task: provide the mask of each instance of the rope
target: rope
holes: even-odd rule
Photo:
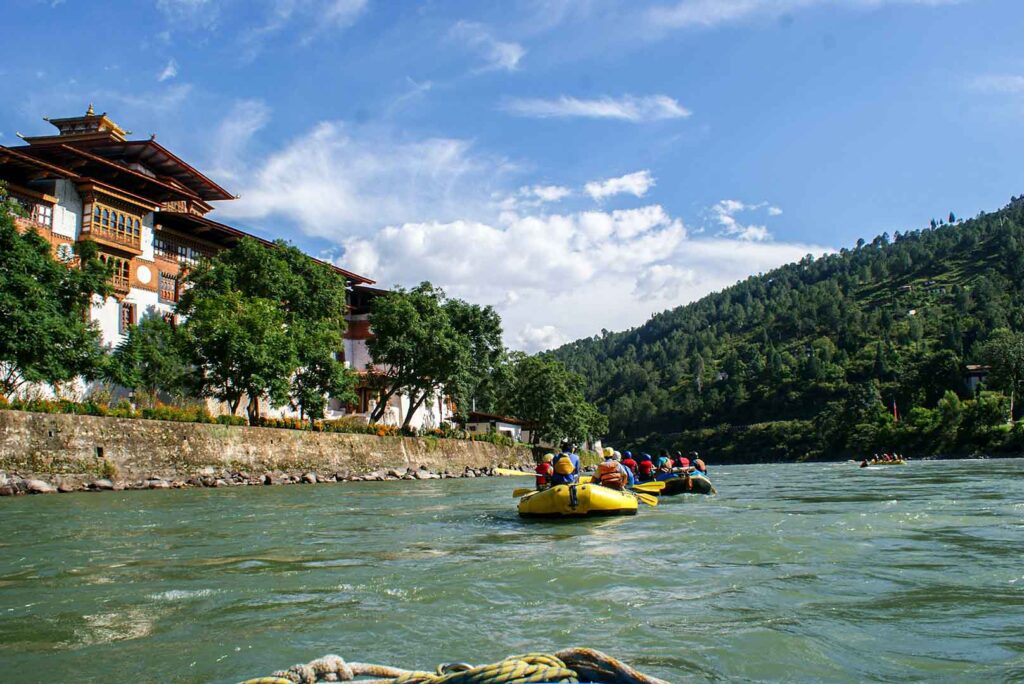
[[[360,680],[360,684],[576,684],[581,681],[605,684],[668,684],[665,681],[645,675],[612,657],[593,649],[581,648],[569,648],[553,654],[535,653],[509,657],[495,663],[475,667],[467,664],[440,665],[435,672],[411,671],[387,666],[363,663],[348,663],[337,655],[328,655],[305,664],[297,664],[285,671],[279,671],[268,677],[245,680],[242,684],[314,684],[318,682],[354,681],[358,677],[374,677],[374,680]]]

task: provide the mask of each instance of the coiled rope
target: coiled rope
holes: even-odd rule
[[[435,672],[413,671],[388,666],[356,662],[348,663],[337,655],[328,655],[305,664],[298,664],[285,671],[279,671],[268,677],[245,680],[242,684],[314,684],[318,682],[354,681],[358,677],[374,677],[372,680],[361,679],[360,684],[526,684],[530,683],[573,684],[588,682],[603,684],[669,684],[663,680],[645,675],[616,659],[593,649],[581,648],[569,648],[552,654],[534,653],[509,657],[492,664],[477,666],[462,664],[440,665]]]

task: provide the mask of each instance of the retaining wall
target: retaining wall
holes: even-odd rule
[[[39,413],[0,410],[0,471],[56,481],[101,476],[128,480],[148,478],[182,479],[214,469],[226,469],[258,473],[274,471],[360,474],[392,468],[419,468],[460,473],[469,468],[533,463],[530,450],[524,447],[506,448],[483,442],[429,438],[379,437],[372,435],[320,433],[291,430]]]

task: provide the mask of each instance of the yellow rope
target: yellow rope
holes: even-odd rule
[[[509,657],[496,663],[478,666],[439,666],[436,672],[410,671],[387,666],[362,663],[346,663],[340,656],[329,655],[306,664],[298,664],[285,671],[279,671],[268,677],[246,680],[241,684],[312,684],[329,681],[352,681],[359,677],[376,677],[372,680],[360,680],[360,684],[514,684],[545,683],[572,684],[583,681],[605,684],[668,684],[662,680],[647,676],[612,657],[595,650],[583,648],[569,648],[554,654],[534,653]]]

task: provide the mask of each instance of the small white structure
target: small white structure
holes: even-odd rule
[[[515,418],[479,412],[470,412],[465,422],[465,430],[471,434],[486,434],[492,432],[508,436],[517,441],[521,441],[523,428],[526,423]]]

